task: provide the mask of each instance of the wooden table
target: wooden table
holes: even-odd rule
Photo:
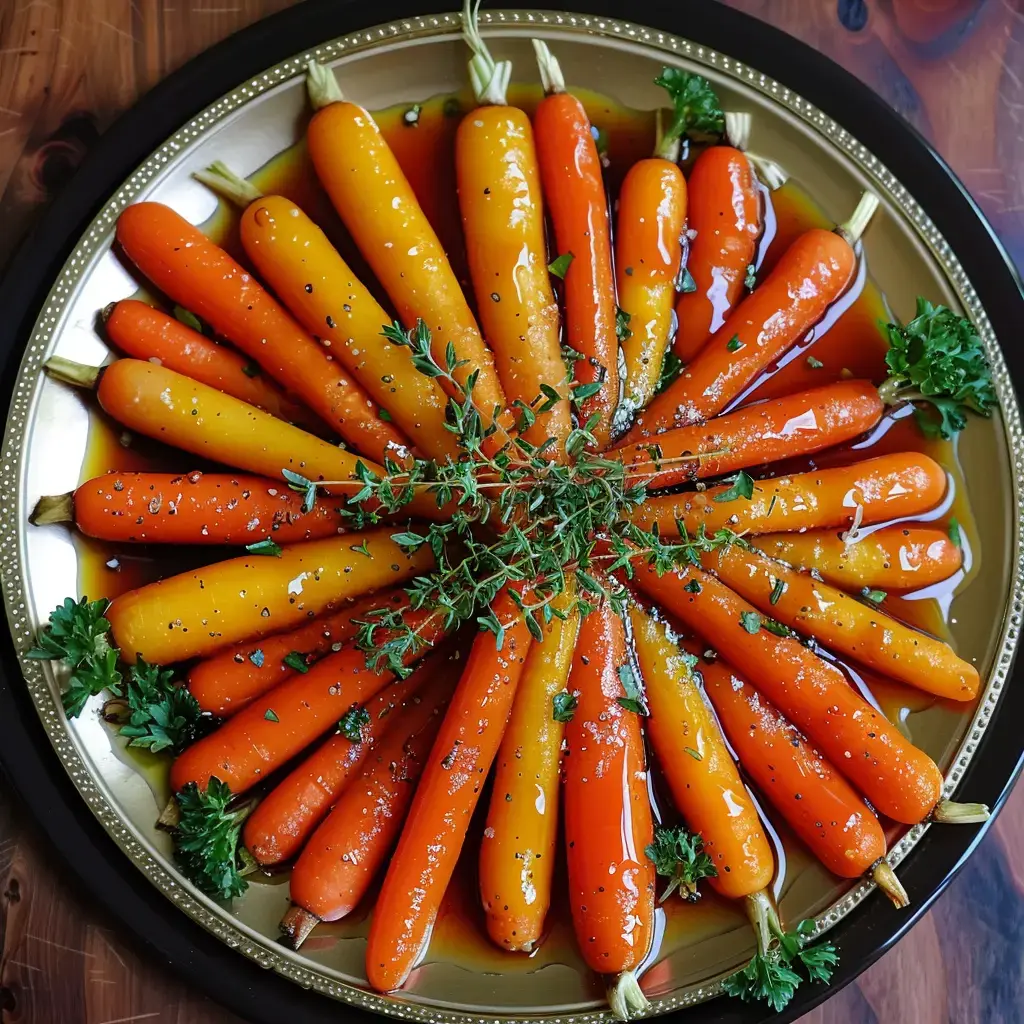
[[[973,193],[1022,268],[1024,264],[1024,3],[1020,0],[730,0],[732,5],[767,19],[824,52],[875,88],[935,144]],[[291,0],[0,0],[0,265],[50,198],[64,184],[94,140],[136,97],[196,53],[253,21],[287,5]],[[137,944],[67,884],[27,813],[0,780],[0,1016],[5,1024],[125,1024],[139,1020],[163,1024],[227,1024],[238,1019],[191,992],[162,965],[135,951]],[[1019,787],[978,853],[932,912],[892,951],[858,980],[803,1019],[803,1024],[948,1024],[1018,1024],[1024,1016],[1024,791]]]

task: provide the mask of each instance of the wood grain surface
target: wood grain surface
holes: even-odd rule
[[[42,208],[66,182],[94,141],[136,98],[186,60],[232,32],[289,4],[290,0],[0,0],[0,266],[4,263]],[[768,20],[827,54],[874,88],[935,144],[974,195],[1014,257],[1024,268],[1024,2],[1020,0],[731,0],[732,5]],[[229,1024],[238,1019],[191,992],[71,887],[23,808],[0,778],[0,1019],[6,1024],[175,1024]],[[898,946],[858,980],[804,1018],[802,1024],[1016,1024],[1024,1021],[1024,788],[1018,788],[977,854],[935,908]]]

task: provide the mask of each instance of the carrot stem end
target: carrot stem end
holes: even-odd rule
[[[870,875],[878,887],[890,900],[897,909],[902,909],[908,906],[910,902],[909,896],[888,861],[883,858],[876,863]]]
[[[553,55],[545,42],[539,39],[533,39],[532,41],[545,94],[550,95],[566,92],[566,84],[557,58]]]
[[[624,971],[613,979],[609,984],[607,996],[610,1010],[615,1018],[621,1021],[627,1021],[637,1014],[647,1011],[650,1007],[650,1003],[641,989],[634,971]]]
[[[57,355],[50,357],[44,364],[43,368],[46,374],[54,379],[73,386],[93,390],[96,386],[102,371],[100,367],[88,366]]]
[[[311,105],[316,111],[336,102],[344,102],[344,97],[333,71],[322,64],[312,60],[307,66],[306,86]]]
[[[972,802],[964,803],[948,800],[944,800],[939,802],[932,814],[932,820],[937,823],[950,824],[976,824],[986,822],[990,816],[990,808],[985,804]]]
[[[257,188],[245,179],[234,173],[223,161],[215,161],[205,169],[193,172],[194,178],[211,189],[216,194],[243,209],[264,195]]]
[[[43,495],[38,501],[29,517],[29,522],[34,525],[39,526],[70,522],[74,521],[74,510],[73,491],[58,495]]]
[[[861,239],[880,203],[879,197],[874,192],[864,191],[850,219],[836,227],[835,231],[852,247]]]

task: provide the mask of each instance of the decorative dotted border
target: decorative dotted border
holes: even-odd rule
[[[199,114],[142,163],[96,217],[63,268],[33,329],[15,386],[0,465],[0,577],[10,626],[28,688],[49,738],[76,787],[102,825],[140,871],[184,912],[232,948],[304,987],[378,1014],[431,1024],[512,1024],[516,1017],[481,1016],[408,1003],[370,993],[339,980],[339,976],[241,925],[219,906],[194,889],[167,861],[157,858],[91,774],[78,749],[61,707],[51,666],[24,658],[39,624],[29,621],[24,594],[25,572],[22,444],[40,386],[42,361],[49,355],[66,307],[94,257],[110,246],[117,217],[169,163],[228,116],[262,93],[302,74],[309,60],[328,62],[395,41],[460,32],[459,14],[410,19],[343,37],[287,60],[252,79]],[[577,33],[623,38],[714,69],[786,107],[847,155],[904,214],[945,271],[965,309],[976,324],[990,361],[1011,451],[1016,522],[1013,585],[1000,639],[1000,652],[977,713],[946,776],[943,794],[953,794],[997,706],[1016,650],[1024,607],[1024,524],[1020,487],[1024,474],[1024,434],[1012,384],[989,319],[952,249],[905,187],[868,150],[836,122],[795,93],[743,63],[682,38],[616,20],[550,12],[496,11],[482,13],[484,25],[541,26]],[[654,1000],[649,1015],[662,1014],[710,999],[721,992],[721,980]],[[872,882],[861,882],[816,919],[817,934],[833,926],[875,890]],[[894,866],[904,859],[930,826],[918,825],[909,830],[889,853]],[[609,1019],[607,1011],[548,1017],[559,1024],[592,1024]]]

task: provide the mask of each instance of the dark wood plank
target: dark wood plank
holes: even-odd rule
[[[731,5],[768,20],[813,45],[872,86],[936,145],[974,194],[1020,266],[1024,264],[1024,9],[1018,0],[730,0]],[[194,54],[292,0],[0,0],[0,265],[101,133],[134,99]],[[26,814],[0,780],[0,1017],[5,1024],[104,1024],[151,1021],[155,1024],[231,1024],[238,1019],[192,993],[160,965],[136,954],[131,940],[69,886]],[[946,1024],[1018,1024],[1024,1002],[1024,789],[1018,789],[981,849],[937,906],[896,948],[851,986],[802,1019],[802,1024]]]

